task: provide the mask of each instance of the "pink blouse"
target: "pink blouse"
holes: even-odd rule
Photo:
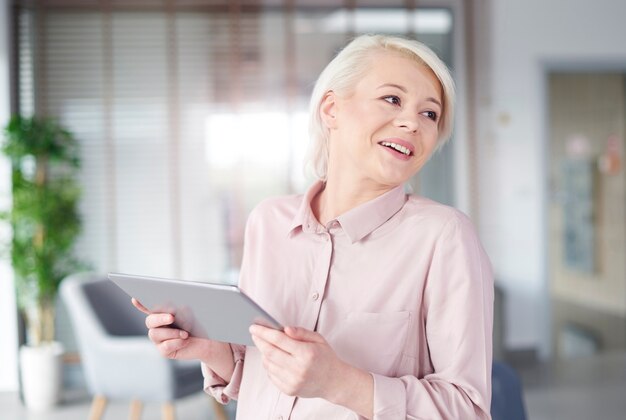
[[[241,288],[284,325],[302,327],[320,332],[342,360],[371,373],[374,381],[374,419],[490,419],[493,303],[493,278],[491,266],[469,219],[459,211],[424,198],[405,194],[402,185],[353,209],[322,227],[312,213],[310,201],[324,185],[319,181],[304,195],[268,199],[257,206],[248,219],[240,281]],[[283,394],[268,380],[257,348],[232,345],[236,368],[229,384],[204,365],[205,390],[224,403],[237,398],[237,419],[355,419],[360,417],[349,410],[319,398],[298,398]]]

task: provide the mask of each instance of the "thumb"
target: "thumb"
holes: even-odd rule
[[[286,335],[293,339],[300,341],[324,343],[325,341],[323,337],[319,333],[312,331],[299,327],[286,327],[284,331]]]

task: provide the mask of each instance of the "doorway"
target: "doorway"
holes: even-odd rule
[[[626,118],[626,72],[562,72],[556,71],[548,74],[547,80],[548,102],[548,151],[550,158],[547,165],[549,196],[547,222],[549,291],[551,307],[552,354],[557,359],[566,359],[626,348],[626,180],[623,158]]]

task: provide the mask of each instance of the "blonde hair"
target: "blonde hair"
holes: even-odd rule
[[[318,178],[325,180],[327,175],[329,151],[328,142],[329,133],[322,120],[320,112],[320,106],[325,95],[330,91],[341,93],[349,93],[368,70],[368,62],[371,58],[373,52],[382,51],[390,51],[398,53],[428,67],[435,75],[440,82],[443,92],[442,112],[438,123],[439,135],[437,148],[441,147],[449,138],[452,132],[454,116],[455,90],[454,81],[446,65],[430,48],[418,41],[393,36],[379,35],[363,35],[356,38],[343,48],[331,62],[327,65],[318,78],[311,95],[309,117],[310,146],[308,159],[308,163]]]

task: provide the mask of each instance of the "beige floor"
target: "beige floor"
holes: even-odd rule
[[[558,363],[537,365],[523,367],[520,371],[524,384],[524,396],[529,420],[626,420],[626,353],[614,352],[599,356],[585,357]],[[0,420],[86,420],[89,410],[89,398],[84,391],[73,391],[66,393],[64,402],[54,411],[39,414],[26,411],[22,406],[16,393],[0,393]],[[206,395],[199,393],[176,402],[177,418],[180,420],[212,420],[211,404]],[[105,413],[104,420],[128,419],[128,405],[118,402],[109,404]],[[148,404],[144,409],[142,420],[157,420],[161,417],[158,405]],[[231,417],[234,417],[234,407],[230,407]]]
[[[0,420],[87,420],[90,407],[90,397],[82,390],[74,390],[65,393],[63,401],[55,410],[43,413],[29,412],[22,406],[17,393],[0,393]],[[179,420],[214,420],[212,409],[212,403],[207,395],[201,392],[175,402],[176,418]],[[127,419],[129,414],[129,404],[125,402],[110,402],[107,406],[102,420],[112,420]],[[147,403],[143,408],[141,420],[159,420],[161,416],[159,403]],[[234,407],[229,407],[230,418],[234,419]]]

